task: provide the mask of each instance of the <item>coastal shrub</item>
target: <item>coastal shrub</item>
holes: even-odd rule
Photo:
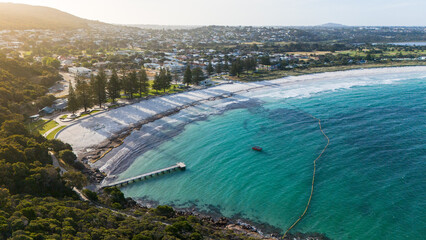
[[[185,238],[182,236],[187,234],[185,233],[189,233],[193,231],[193,227],[186,221],[180,221],[173,223],[173,224],[166,227],[165,230],[168,233],[179,238],[180,239]]]
[[[94,201],[98,201],[98,197],[97,193],[92,191],[88,189],[83,189],[82,192],[89,200]]]
[[[115,209],[123,209],[122,205],[120,203],[116,202],[113,203],[109,205],[111,206],[111,207]]]
[[[131,239],[134,240],[152,240],[153,238],[149,236],[145,235],[141,233],[136,235]]]
[[[20,122],[16,120],[7,120],[9,121],[5,121],[1,126],[0,130],[0,134],[4,137],[6,137],[14,135],[19,135],[28,136],[29,134],[29,133],[25,126]]]
[[[175,212],[173,208],[169,206],[163,205],[159,205],[154,211],[155,214],[160,216],[171,217],[175,215]]]
[[[203,238],[203,237],[200,233],[196,232],[192,233],[191,234],[189,237],[190,240],[202,240]]]
[[[22,214],[23,215],[30,220],[32,220],[36,219],[36,214],[33,208],[31,207],[26,207],[28,208],[24,208],[21,210]]]
[[[193,231],[193,227],[186,221],[178,221],[180,222],[176,222],[171,225],[174,226],[178,229],[179,232],[191,232]]]
[[[126,204],[126,200],[123,193],[116,187],[109,187],[104,189],[103,202],[108,205],[114,208],[120,209],[124,207]]]
[[[74,161],[73,166],[75,169],[80,170],[80,171],[85,169],[85,167],[83,163],[79,161]]]
[[[53,149],[52,150],[56,152],[60,152],[60,151],[68,149],[68,150],[72,150],[72,148],[70,144],[64,143],[61,141],[57,139],[52,139],[48,141],[48,143],[49,147]]]
[[[73,165],[75,161],[77,158],[75,154],[70,150],[66,149],[67,150],[63,150],[59,152],[59,157],[68,164]]]
[[[87,181],[87,179],[85,175],[84,175],[80,172],[72,171],[68,171],[70,172],[66,172],[63,174],[63,178],[66,182],[66,185],[71,188],[73,188],[75,187],[79,189],[86,185]]]

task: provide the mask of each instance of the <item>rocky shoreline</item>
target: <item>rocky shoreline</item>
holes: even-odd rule
[[[181,208],[171,205],[175,210],[177,215],[182,216],[195,216],[201,220],[212,224],[218,227],[231,230],[238,233],[258,239],[269,239],[274,240],[278,239],[307,240],[331,240],[325,234],[319,233],[302,233],[298,232],[294,233],[290,233],[284,238],[283,238],[282,230],[269,224],[260,222],[255,222],[246,218],[243,216],[238,214],[231,217],[226,217],[221,214],[219,206],[208,206],[208,210],[199,210],[193,202],[191,207]],[[137,199],[136,202],[139,206],[146,208],[154,208],[160,205],[159,202],[143,198],[145,199]]]

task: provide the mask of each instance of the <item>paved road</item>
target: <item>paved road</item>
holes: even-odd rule
[[[60,171],[60,173],[61,175],[66,172],[67,172],[67,170],[61,166],[60,165],[58,160],[54,154],[52,154],[54,153],[49,151],[49,154],[52,158],[54,168],[55,167],[60,168],[61,173]]]
[[[53,166],[59,168],[60,168],[60,173],[61,175],[68,171],[60,165],[58,160],[55,155],[51,152],[49,150],[49,154],[52,158]],[[78,194],[81,200],[86,201],[90,201],[81,191],[74,187],[72,190]]]
[[[51,88],[51,92],[56,98],[65,97],[67,94],[68,96],[69,88],[69,84],[70,80],[73,86],[74,86],[74,88],[76,83],[74,75],[69,73],[63,72],[58,73],[64,78],[62,79],[64,80],[60,81]]]

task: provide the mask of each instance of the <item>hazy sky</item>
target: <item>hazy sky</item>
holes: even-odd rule
[[[420,0],[9,0],[5,1],[0,0],[0,2],[12,2],[53,7],[80,17],[109,23],[132,24],[158,24],[181,25],[316,25],[331,22],[349,25],[376,25],[426,26],[426,0]]]

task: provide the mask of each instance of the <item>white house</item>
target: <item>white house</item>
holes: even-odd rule
[[[161,67],[159,64],[153,63],[144,63],[144,67],[147,68],[153,69],[157,69]]]
[[[72,67],[68,69],[69,73],[71,73],[77,76],[77,75],[82,76],[90,76],[90,75],[92,72],[93,71],[89,69],[84,67]]]
[[[177,72],[182,71],[185,67],[184,65],[174,61],[165,61],[163,65],[163,67],[173,72]]]

